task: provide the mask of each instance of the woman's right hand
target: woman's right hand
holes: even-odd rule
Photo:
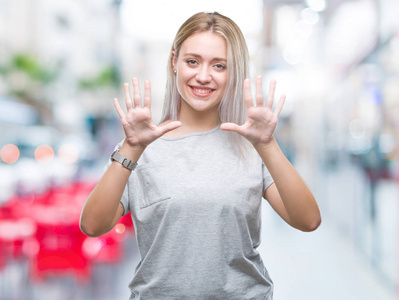
[[[114,104],[121,121],[126,136],[125,140],[128,145],[132,147],[138,147],[145,148],[152,142],[164,134],[181,126],[181,122],[175,121],[170,122],[162,126],[158,126],[152,121],[151,112],[151,87],[149,79],[145,81],[145,89],[143,105],[142,106],[138,79],[134,77],[132,80],[133,84],[133,102],[131,101],[129,83],[124,83],[124,89],[127,111],[126,115],[121,107],[117,98],[114,98]]]

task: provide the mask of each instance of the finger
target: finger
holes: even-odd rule
[[[263,99],[262,82],[262,76],[257,76],[256,81],[256,105],[257,107],[261,107],[265,104],[263,104]]]
[[[247,108],[253,107],[253,102],[250,87],[250,79],[248,78],[244,80],[244,97]]]
[[[276,81],[275,80],[271,80],[270,83],[269,90],[266,103],[266,107],[269,107],[267,108],[272,109],[274,98],[276,83]]]
[[[130,88],[128,83],[125,83],[124,86],[125,101],[126,105],[127,111],[130,111],[133,107],[132,101],[130,95]]]
[[[238,125],[234,123],[223,123],[220,125],[220,129],[227,131],[231,131],[236,132],[242,135],[245,135],[243,134],[244,132],[243,127]]]
[[[144,101],[144,107],[150,108],[151,106],[151,84],[149,80],[146,80],[145,83]]]
[[[161,134],[162,135],[181,126],[183,124],[179,121],[175,121],[171,122],[159,127]]]
[[[133,84],[133,99],[134,107],[141,107],[141,101],[140,90],[138,78],[134,77],[132,80]]]
[[[280,98],[280,99],[276,108],[274,114],[276,114],[277,118],[280,114],[280,112],[281,112],[285,102],[286,98],[285,94],[284,96],[283,94]]]
[[[121,107],[120,106],[119,102],[117,98],[115,98],[113,99],[114,105],[118,114],[121,120],[122,119],[126,116],[125,115]]]

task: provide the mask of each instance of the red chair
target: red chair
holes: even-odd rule
[[[33,280],[42,280],[49,275],[71,275],[77,278],[79,282],[87,282],[90,274],[90,266],[89,262],[82,252],[82,246],[85,236],[80,230],[78,222],[78,216],[71,217],[66,207],[47,207],[49,206],[42,207],[36,206],[33,213],[38,223],[37,233],[36,237],[39,244],[39,249],[37,254],[31,259],[30,266],[31,276]]]
[[[54,187],[40,194],[14,197],[0,208],[0,220],[11,220],[3,226],[9,228],[12,222],[21,228],[28,223],[33,224],[34,230],[20,230],[12,238],[6,237],[2,239],[0,233],[0,270],[9,257],[16,258],[23,256],[29,258],[30,276],[33,281],[39,281],[50,275],[71,275],[77,278],[79,282],[88,282],[92,263],[115,263],[121,260],[123,253],[123,243],[130,233],[134,231],[133,225],[130,215],[122,217],[113,230],[99,238],[88,238],[81,231],[79,227],[79,218],[82,205],[94,186],[90,183],[79,182],[59,187]],[[21,234],[21,232],[31,232],[28,234]],[[10,230],[5,233],[10,235]]]

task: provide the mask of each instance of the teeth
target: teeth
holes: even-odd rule
[[[195,92],[202,94],[206,94],[212,91],[211,89],[201,89],[193,88]]]

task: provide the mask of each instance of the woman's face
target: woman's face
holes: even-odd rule
[[[227,62],[227,45],[225,40],[220,36],[207,30],[206,32],[198,33],[191,36],[184,41],[181,46],[178,57],[173,57],[173,65],[177,72],[177,87],[182,99],[191,108],[196,111],[203,112],[213,110],[217,110],[220,102],[225,91],[228,77]],[[182,101],[182,108],[184,104]]]

